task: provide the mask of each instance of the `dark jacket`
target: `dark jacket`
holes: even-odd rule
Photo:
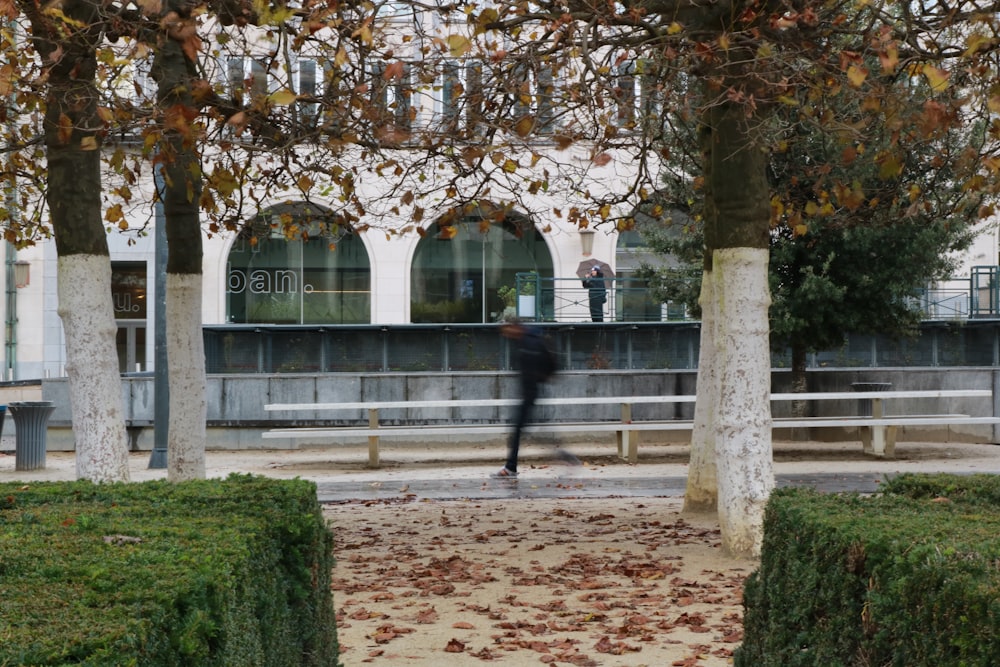
[[[594,276],[589,276],[583,279],[583,286],[590,290],[589,297],[591,301],[602,303],[606,302],[606,288],[603,274],[599,269]]]
[[[536,383],[547,381],[555,371],[555,359],[540,330],[534,327],[525,327],[524,332],[516,341],[515,348],[515,363],[520,372],[524,382]]]

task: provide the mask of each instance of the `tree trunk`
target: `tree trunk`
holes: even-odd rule
[[[168,271],[166,319],[171,323],[167,333],[167,344],[170,367],[169,381],[170,411],[168,438],[168,479],[174,482],[205,478],[205,426],[207,413],[203,335],[201,325],[201,298],[202,276]]]
[[[111,269],[108,255],[71,254],[59,257],[57,270],[59,314],[63,324],[66,344],[66,370],[68,378],[76,462],[76,477],[98,483],[129,481],[128,446],[121,381],[115,344],[116,328],[111,300]],[[56,180],[50,177],[49,187],[56,188]],[[57,237],[59,227],[53,223]],[[104,229],[98,231],[103,239]]]
[[[757,557],[760,551],[764,508],[774,484],[771,445],[770,382],[770,363],[768,330],[767,248],[723,248],[714,253],[714,275],[721,308],[717,326],[716,353],[719,367],[717,389],[716,448],[719,484],[719,516],[724,550],[733,555]]]
[[[707,194],[706,245],[711,257],[711,276],[716,304],[714,346],[702,352],[700,363],[713,363],[717,381],[709,388],[699,387],[699,402],[705,398],[704,390],[713,392],[708,399],[715,408],[715,431],[719,516],[724,550],[732,555],[757,557],[760,551],[764,508],[774,484],[771,441],[770,382],[768,256],[769,204],[766,177],[766,155],[749,135],[756,119],[746,117],[744,109],[724,104],[709,110],[704,156]],[[704,359],[710,353],[714,360]]]
[[[716,310],[718,303],[714,291],[713,274],[707,266],[703,275],[700,299],[702,314],[700,337],[700,358],[697,373],[697,400],[695,406],[690,456],[683,512],[697,514],[717,512],[718,500],[715,433],[714,427],[717,374],[715,369],[716,357],[714,350],[717,321]]]
[[[793,342],[791,347],[792,353],[791,384],[791,392],[796,393],[804,393],[808,391],[807,363],[807,351],[806,346]],[[809,401],[801,400],[791,402],[792,417],[801,418],[809,417]]]
[[[169,383],[170,418],[168,428],[168,480],[180,481],[205,478],[205,424],[207,412],[205,368],[201,302],[202,282],[202,233],[199,211],[202,176],[197,144],[200,139],[200,129],[194,121],[198,114],[192,94],[192,85],[196,77],[195,64],[185,55],[184,42],[192,38],[195,19],[179,17],[184,11],[176,2],[165,7],[165,12],[178,17],[175,21],[165,21],[168,36],[157,55],[156,75],[158,80],[160,105],[164,116],[164,131],[160,146],[165,185],[164,208],[168,250],[166,285],[167,289],[167,356],[170,368]]]
[[[78,477],[96,482],[129,481],[128,444],[115,338],[116,332],[112,300],[110,258],[102,216],[100,146],[101,122],[97,114],[96,49],[102,33],[94,27],[98,9],[95,4],[75,2],[63,5],[63,14],[79,24],[55,24],[34,5],[21,5],[32,24],[33,41],[46,66],[48,89],[44,124],[48,169],[47,203],[58,255],[58,312],[63,322]]]
[[[712,180],[710,176],[713,139],[710,114],[706,112],[698,129],[698,137],[702,158],[705,203],[704,204],[705,246],[703,250],[703,275],[699,302],[702,309],[702,319],[696,389],[696,399],[686,491],[683,511],[692,513],[715,512],[718,507],[718,487],[716,457],[715,425],[718,372],[715,343],[718,318],[718,296],[714,288],[712,268],[712,244],[716,240],[717,212],[711,192]]]

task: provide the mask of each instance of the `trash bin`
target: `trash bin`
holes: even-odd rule
[[[15,446],[15,471],[23,471],[41,469],[45,469],[47,440],[47,422],[55,408],[52,401],[20,401],[8,403],[8,408],[14,420],[16,433]]]
[[[858,392],[874,392],[887,391],[891,389],[893,383],[881,382],[856,382],[851,384],[852,390]],[[862,398],[858,400],[858,416],[872,416],[872,399],[868,398]]]

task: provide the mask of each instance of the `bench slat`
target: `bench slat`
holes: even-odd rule
[[[261,435],[265,438],[351,437],[379,436],[384,437],[442,435],[460,435],[464,432],[486,434],[509,432],[511,426],[506,424],[456,424],[452,425],[428,425],[382,426],[377,429],[362,427],[298,427],[268,430]],[[958,415],[949,417],[890,417],[878,418],[852,417],[836,418],[788,419],[778,418],[773,420],[773,428],[848,427],[947,425],[954,424],[1000,424],[1000,418],[982,417],[971,417]],[[526,427],[529,432],[608,432],[631,431],[684,430],[693,428],[693,422],[685,420],[631,422],[627,424],[619,422],[551,423],[533,424]]]
[[[382,426],[375,430],[362,427],[296,427],[284,429],[273,429],[265,432],[261,435],[266,438],[302,438],[316,436],[363,437],[373,435],[381,437],[441,435],[460,435],[464,432],[484,434],[497,433],[508,433],[511,429],[510,424],[459,424],[455,425],[444,425]],[[677,420],[660,422],[634,422],[627,425],[619,422],[553,423],[531,424],[524,427],[527,432],[612,432],[624,431],[677,430],[691,429],[692,425],[690,421]]]
[[[264,406],[265,411],[300,411],[413,409],[477,407],[481,408],[516,406],[520,401],[516,399],[453,399],[380,401],[370,402],[306,403],[268,404]],[[772,401],[845,400],[858,399],[948,398],[973,397],[992,397],[992,390],[901,390],[880,392],[830,392],[778,393],[770,395]],[[634,405],[692,403],[696,401],[696,395],[665,395],[661,396],[614,396],[541,398],[536,403],[541,406],[609,405],[628,404]]]

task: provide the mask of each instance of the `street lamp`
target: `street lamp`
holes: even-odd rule
[[[23,260],[18,260],[14,262],[14,280],[16,288],[24,288],[30,284],[30,262]]]

